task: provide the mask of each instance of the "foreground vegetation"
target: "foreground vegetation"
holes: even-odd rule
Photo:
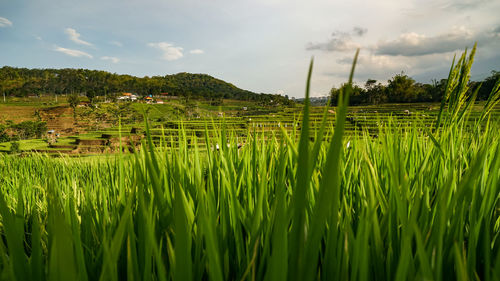
[[[257,130],[251,131],[246,145],[238,149],[236,135],[223,126],[213,138],[206,137],[204,153],[196,145],[188,146],[186,130],[180,127],[178,141],[166,136],[154,147],[150,134],[141,151],[129,156],[118,155],[112,159],[56,159],[39,156],[20,158],[1,156],[0,167],[0,213],[2,222],[0,245],[0,275],[3,280],[334,280],[500,280],[500,148],[499,123],[490,121],[489,113],[499,99],[498,86],[481,113],[471,122],[469,116],[475,97],[468,94],[467,84],[472,58],[464,55],[452,69],[442,107],[431,126],[417,119],[408,127],[399,127],[395,118],[380,126],[376,139],[368,133],[346,136],[344,132],[350,88],[341,94],[334,125],[327,120],[328,107],[319,126],[311,129],[307,91],[300,136],[284,131],[267,136]]]

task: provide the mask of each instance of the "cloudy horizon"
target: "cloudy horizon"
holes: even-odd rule
[[[285,94],[295,97],[303,97],[307,67],[311,56],[315,61],[312,82],[312,96],[326,95],[332,86],[338,86],[346,80],[355,50],[361,49],[354,80],[361,85],[369,78],[385,82],[397,73],[404,72],[418,81],[425,83],[446,77],[454,55],[478,42],[478,49],[472,71],[472,78],[477,80],[489,76],[492,70],[500,70],[500,21],[496,16],[500,3],[492,0],[469,0],[405,1],[385,0],[374,3],[357,0],[341,3],[320,0],[316,1],[276,0],[239,1],[219,0],[207,1],[181,0],[167,1],[148,0],[142,1],[68,1],[58,0],[0,1],[0,66],[39,68],[83,68],[104,70],[114,73],[135,75],[139,77],[172,74],[180,72],[203,73],[222,79],[239,87],[256,92]]]

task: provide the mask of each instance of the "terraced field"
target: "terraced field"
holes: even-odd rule
[[[247,117],[156,122],[150,132],[158,145],[148,145],[137,153],[71,159],[64,157],[55,159],[41,155],[26,157],[0,156],[0,213],[3,237],[0,241],[0,271],[5,280],[319,280],[493,280],[500,275],[499,226],[500,157],[498,107],[490,118],[490,125],[481,130],[467,128],[479,116],[474,111],[466,122],[454,117],[447,118],[440,131],[424,132],[423,127],[433,127],[438,116],[432,109],[414,105],[409,109],[398,106],[352,108],[347,115],[345,106],[326,114],[329,127],[320,126],[326,108],[304,108],[304,116],[293,109],[279,114]],[[73,139],[81,145],[112,148],[118,136],[131,133],[133,126],[127,125],[118,130],[106,130]],[[191,149],[196,142],[207,150]],[[137,128],[135,136],[141,136],[143,128]],[[321,130],[325,139],[315,138]],[[162,147],[174,143],[179,147]]]
[[[150,123],[150,132],[153,140],[164,145],[178,145],[179,132],[184,132],[188,145],[197,144],[204,150],[207,139],[220,139],[223,132],[227,140],[232,139],[237,143],[244,144],[249,136],[256,133],[261,137],[281,136],[284,130],[289,136],[297,138],[302,124],[300,123],[301,115],[300,109],[291,108],[282,112],[270,114],[235,117],[205,118]],[[378,137],[381,129],[386,128],[389,123],[393,123],[399,128],[425,127],[430,128],[435,126],[439,109],[439,104],[388,104],[386,105],[351,107],[346,117],[345,132],[347,137],[352,137],[367,134],[373,137]],[[145,130],[143,124],[135,124],[117,127],[95,132],[87,137],[91,139],[98,139],[103,135],[110,135],[114,137],[123,136],[128,136],[132,130],[136,130],[142,134]],[[321,124],[325,107],[312,107],[310,117],[311,125],[310,137],[313,141]],[[335,108],[327,109],[327,124],[333,128],[335,121]],[[477,105],[476,109],[470,114],[469,121],[471,126],[479,116],[483,105]],[[500,121],[500,106],[496,106],[491,115],[492,122]]]
[[[251,115],[236,117],[231,116],[194,118],[174,120],[161,122],[149,121],[151,137],[156,144],[161,144],[165,146],[178,146],[179,132],[184,133],[187,144],[191,146],[195,143],[199,145],[199,149],[203,150],[207,148],[206,143],[207,139],[220,139],[223,132],[227,141],[231,139],[243,146],[250,135],[257,134],[261,137],[283,136],[284,131],[291,137],[298,138],[298,133],[301,128],[301,108],[287,108],[283,111],[275,113]],[[381,128],[386,128],[389,123],[393,123],[399,128],[423,127],[432,128],[435,124],[440,105],[424,103],[422,104],[388,104],[373,106],[364,106],[350,107],[345,124],[345,133],[347,137],[352,137],[367,134],[373,137],[379,137]],[[63,153],[76,155],[117,152],[120,138],[125,151],[132,151],[140,141],[140,136],[144,136],[145,130],[144,123],[138,123],[109,128],[76,136],[66,136],[58,139],[57,143],[49,145],[41,140],[29,140],[21,143],[21,149],[26,152],[32,151],[53,154]],[[311,123],[310,139],[314,140],[323,118],[325,107],[312,107],[310,119]],[[327,124],[333,128],[336,119],[335,108],[329,108],[327,112]],[[477,104],[468,119],[471,123],[479,117],[483,104]],[[491,115],[491,120],[497,123],[500,119],[500,106],[496,105]],[[8,151],[10,143],[0,144],[0,150]],[[130,137],[134,139],[133,143],[129,142]]]

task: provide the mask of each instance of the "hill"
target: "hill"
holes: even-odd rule
[[[62,94],[83,93],[90,98],[103,95],[115,95],[125,92],[132,92],[142,96],[164,93],[189,98],[201,98],[216,101],[222,99],[231,99],[255,101],[271,104],[287,104],[291,102],[287,97],[273,94],[256,93],[241,89],[232,84],[205,74],[180,73],[172,75],[145,77],[137,77],[129,75],[120,75],[104,71],[83,69],[33,69],[4,66],[0,70],[0,92],[4,93],[9,96],[16,96],[39,95],[47,93],[52,94]]]

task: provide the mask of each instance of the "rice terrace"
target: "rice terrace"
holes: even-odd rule
[[[360,44],[368,30],[357,25],[350,31],[335,31],[328,42],[305,44],[306,64],[302,65],[300,95],[291,90],[268,91],[246,90],[211,75],[176,71],[180,67],[226,76],[256,71],[228,67],[223,61],[241,53],[214,53],[218,60],[202,59],[211,52],[165,42],[147,43],[144,47],[163,53],[156,61],[129,54],[123,34],[136,34],[136,43],[163,30],[188,46],[193,39],[171,33],[170,26],[189,14],[192,21],[200,15],[179,3],[161,4],[148,0],[150,7],[128,3],[121,7],[137,11],[136,17],[147,23],[161,22],[166,25],[159,29],[143,23],[102,41],[101,34],[115,23],[81,25],[89,34],[87,39],[71,27],[61,29],[77,50],[44,43],[57,38],[46,33],[35,39],[48,48],[47,55],[67,55],[51,63],[25,50],[11,33],[17,26],[16,17],[33,10],[23,10],[16,4],[0,4],[0,39],[0,45],[9,55],[1,55],[0,85],[0,280],[399,280],[500,280],[500,72],[488,68],[500,66],[500,59],[487,49],[500,43],[500,28],[491,35],[465,36],[469,48],[459,45],[446,49],[456,38],[449,34],[440,46],[437,38],[406,33],[392,41],[378,41],[377,45]],[[93,18],[109,9],[95,4],[79,4],[78,14],[67,5],[63,9],[76,18],[59,17],[64,23]],[[335,65],[345,72],[339,80],[323,70],[325,60],[334,58],[334,52],[349,55],[348,64],[338,59]],[[268,4],[226,4],[227,9],[248,16],[254,5],[271,10],[288,5],[279,1]],[[387,58],[411,66],[403,72],[385,77],[385,71],[368,65],[390,68]],[[163,69],[136,75],[123,74],[129,65]],[[496,3],[484,8],[473,9],[472,16],[489,15]],[[322,80],[314,77],[330,77],[327,91],[317,96]],[[233,35],[234,26],[220,27],[215,20],[209,26]],[[269,73],[276,85],[285,74],[296,77],[285,69],[281,74]],[[154,7],[174,17],[163,23]],[[268,78],[248,75],[250,88],[254,80],[265,84]],[[439,69],[437,55],[446,57],[446,70]],[[410,46],[396,55],[390,44],[399,47]],[[100,62],[117,72],[98,70]],[[112,47],[119,58],[102,53]],[[269,69],[284,62],[270,59]],[[422,70],[429,56],[433,66]],[[32,58],[36,63],[25,62],[24,56]],[[267,37],[267,31],[251,26]],[[434,79],[424,81],[428,71]],[[312,2],[325,9],[332,6]],[[212,12],[213,7],[197,3]]]

